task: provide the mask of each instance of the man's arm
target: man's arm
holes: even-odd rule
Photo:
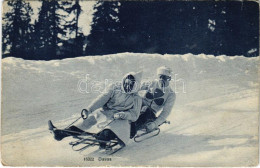
[[[165,122],[167,118],[171,112],[175,101],[176,97],[175,93],[170,93],[170,94],[167,100],[166,101],[162,111],[155,121],[154,121],[157,126],[158,126],[164,122],[164,120]]]
[[[152,83],[151,81],[146,81],[148,82],[142,82],[140,88],[140,90],[148,90]]]

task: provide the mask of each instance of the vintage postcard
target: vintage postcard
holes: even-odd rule
[[[4,166],[26,166],[97,167],[101,166],[124,167],[128,166],[139,167],[212,167],[257,166],[259,162],[259,135],[258,131],[259,121],[259,1],[98,1],[76,0],[3,0],[2,9],[1,110],[1,161]]]

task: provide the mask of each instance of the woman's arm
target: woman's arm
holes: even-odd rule
[[[102,107],[108,102],[111,97],[113,97],[114,91],[114,89],[115,85],[113,84],[109,86],[107,90],[106,90],[93,101],[92,102],[88,107],[89,108],[87,108],[90,113],[91,113],[97,109]]]
[[[133,122],[137,120],[140,114],[141,109],[142,101],[141,97],[140,97],[136,95],[135,97],[134,104],[133,108],[130,109],[124,112],[120,112],[118,113],[123,113],[124,115],[124,117],[122,119],[128,120],[132,122]]]

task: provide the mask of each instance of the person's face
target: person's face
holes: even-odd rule
[[[162,87],[167,87],[168,86],[171,79],[171,77],[170,76],[162,75],[158,75],[159,79],[159,83],[161,86]]]
[[[131,92],[134,86],[135,82],[134,78],[132,76],[128,76],[124,81],[124,82],[123,86],[126,93]]]

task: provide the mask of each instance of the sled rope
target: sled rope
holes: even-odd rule
[[[74,121],[69,125],[64,129],[66,129],[70,127],[71,126],[81,118],[83,117],[80,117]]]
[[[84,120],[88,118],[88,114],[84,119],[84,114],[83,113],[88,110],[84,109],[82,109],[81,114],[82,115],[78,118],[65,128],[66,129],[70,127],[71,126],[81,118]]]
[[[107,124],[104,126],[100,126],[98,123],[97,127],[102,129],[100,132],[102,131],[109,125],[114,121],[116,120],[114,119],[112,120]]]

